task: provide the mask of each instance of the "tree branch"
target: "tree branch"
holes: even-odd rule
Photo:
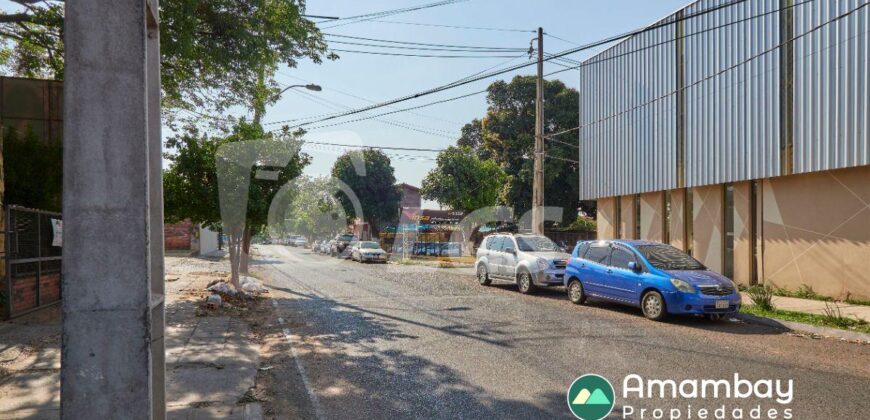
[[[34,23],[36,18],[33,15],[25,13],[17,13],[13,14],[0,14],[0,23],[19,23],[23,22]]]

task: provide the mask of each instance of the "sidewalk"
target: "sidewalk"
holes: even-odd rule
[[[208,282],[226,273],[226,263],[216,260],[182,257],[166,257],[167,284],[166,329],[166,391],[168,419],[230,418],[235,419],[262,419],[261,404],[251,401],[247,393],[255,384],[259,362],[259,346],[248,324],[241,316],[242,310],[226,307],[215,312],[204,313],[200,306]],[[60,310],[56,307],[22,318],[0,323],[0,418],[24,418],[55,419],[59,417],[60,369]]]
[[[839,308],[842,315],[870,322],[870,306],[849,304],[842,302],[828,302],[816,300],[787,297],[775,296],[771,300],[775,308],[783,310],[810,313],[820,315],[825,315],[826,307],[834,308],[835,306]],[[752,304],[752,299],[747,293],[743,292],[742,296],[744,304]]]

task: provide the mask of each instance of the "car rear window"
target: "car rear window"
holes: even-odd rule
[[[591,246],[589,250],[584,257],[584,259],[594,262],[599,263],[605,263],[609,256],[610,252],[609,246]]]
[[[646,258],[653,267],[664,270],[706,270],[705,266],[687,254],[671,246],[662,244],[663,245],[644,245],[635,247]]]

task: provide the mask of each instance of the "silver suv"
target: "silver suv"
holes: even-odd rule
[[[482,285],[490,285],[493,279],[502,279],[516,283],[519,291],[525,294],[532,293],[537,286],[562,285],[568,254],[547,237],[528,234],[495,234],[485,238],[478,249],[476,255],[476,266],[478,282]]]

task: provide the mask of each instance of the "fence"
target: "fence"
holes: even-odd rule
[[[53,222],[62,220],[61,214],[9,205],[5,212],[5,258],[6,314],[11,318],[25,314],[60,301],[61,297],[61,244],[55,241],[55,230],[60,228]]]

